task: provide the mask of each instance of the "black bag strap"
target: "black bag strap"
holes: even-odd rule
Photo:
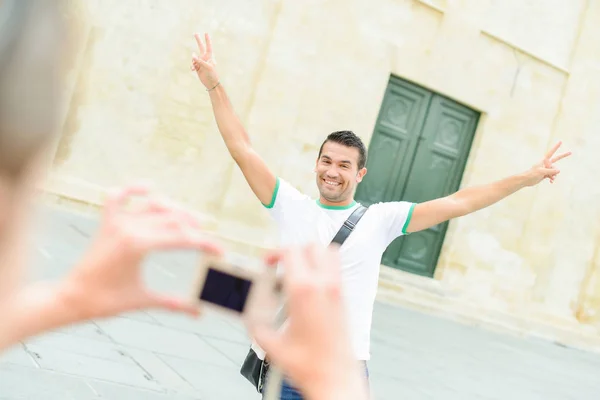
[[[368,208],[361,205],[359,205],[352,213],[343,224],[333,239],[331,243],[336,243],[341,246],[353,231],[356,225],[365,213]]]

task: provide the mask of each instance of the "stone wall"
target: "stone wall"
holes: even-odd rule
[[[70,74],[64,124],[48,186],[49,192],[91,203],[100,202],[105,188],[139,179],[151,179],[160,190],[207,215],[212,231],[255,249],[273,245],[273,228],[230,159],[218,133],[206,93],[189,69],[194,31],[210,31],[222,80],[257,149],[274,171],[306,192],[316,196],[313,167],[318,147],[326,134],[337,129],[354,129],[368,144],[390,74],[397,75],[471,106],[482,114],[462,184],[467,187],[528,169],[559,138],[574,155],[563,163],[558,182],[523,191],[490,208],[451,223],[433,283],[464,302],[476,302],[482,308],[514,314],[530,314],[568,321],[576,316],[587,322],[599,321],[594,311],[600,308],[599,213],[600,184],[596,180],[600,167],[592,160],[600,144],[600,52],[600,2],[584,0],[547,0],[487,2],[476,0],[304,0],[254,0],[187,1],[153,0],[119,1],[83,0],[70,2],[81,45]],[[396,284],[414,278],[384,267],[381,279]]]

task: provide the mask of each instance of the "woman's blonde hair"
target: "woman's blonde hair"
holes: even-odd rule
[[[60,2],[39,0],[0,0],[0,179],[18,179],[36,155],[40,153],[51,140],[53,136],[60,98],[59,64],[62,51],[63,20],[61,15]]]

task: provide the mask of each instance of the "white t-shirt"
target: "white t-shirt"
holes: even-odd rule
[[[370,360],[370,335],[373,308],[377,290],[380,264],[383,253],[392,241],[406,232],[415,204],[407,202],[386,202],[371,205],[340,249],[342,268],[342,287],[347,309],[351,337],[357,360]],[[358,206],[356,202],[344,207],[333,207],[322,205],[319,201],[301,193],[283,179],[278,178],[272,202],[265,207],[276,222],[279,232],[280,246],[301,245],[316,243],[325,246],[329,245],[343,223]]]

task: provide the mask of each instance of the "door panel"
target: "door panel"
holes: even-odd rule
[[[470,129],[472,120],[477,116],[474,112],[466,108],[460,112],[455,109],[456,105],[437,95],[432,101],[425,125],[417,147],[413,164],[404,190],[394,195],[400,196],[409,201],[421,202],[447,195],[455,190],[456,174],[462,175],[462,168],[470,147],[473,133]]]
[[[395,192],[394,197],[407,201],[419,203],[445,196],[454,192],[458,189],[470,148],[479,114],[440,95],[435,95],[432,99],[423,129],[416,146],[414,159],[405,183],[402,189]],[[447,222],[426,230],[396,239],[388,248],[383,257],[385,264],[421,275],[432,276],[434,272],[447,228]]]
[[[431,276],[431,265],[434,265],[435,261],[436,252],[431,250],[436,246],[440,233],[440,228],[428,230],[412,234],[399,238],[392,242],[383,256],[382,263],[386,265],[424,276]]]
[[[368,152],[367,173],[362,183],[357,187],[356,199],[366,206],[383,201],[392,201],[397,185],[405,181],[409,166],[412,161],[417,143],[416,139],[423,126],[426,114],[432,95],[429,91],[412,84],[392,78],[386,91],[375,130],[370,143]]]

